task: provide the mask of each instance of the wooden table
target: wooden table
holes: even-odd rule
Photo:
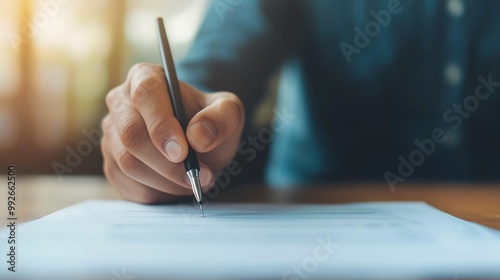
[[[474,222],[496,229],[500,230],[500,185],[475,185],[443,184],[401,185],[393,192],[385,184],[356,184],[350,183],[325,186],[306,186],[283,190],[273,190],[264,186],[253,186],[229,187],[210,201],[221,202],[253,202],[276,203],[340,203],[374,201],[423,201],[443,211],[462,219]],[[67,176],[60,180],[53,176],[17,176],[17,216],[20,221],[28,221],[39,218],[68,206],[90,199],[121,199],[116,191],[110,187],[103,177],[95,176]],[[4,199],[0,204],[1,226],[6,225],[6,203]],[[4,182],[4,187],[0,188],[0,192],[7,192],[5,177],[0,177],[0,182]]]

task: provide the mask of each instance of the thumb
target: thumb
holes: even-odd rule
[[[196,114],[192,118],[188,125],[186,133],[187,139],[193,149],[200,153],[207,153],[212,151],[221,145],[229,141],[239,141],[245,120],[244,108],[239,98],[234,94],[227,92],[219,92],[211,94],[204,94],[202,102],[202,109]]]

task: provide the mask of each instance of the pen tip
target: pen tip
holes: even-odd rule
[[[199,204],[202,215],[203,218],[204,216],[204,211],[201,201]]]

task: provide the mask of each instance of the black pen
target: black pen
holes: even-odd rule
[[[158,19],[158,39],[160,54],[162,59],[165,75],[166,83],[173,111],[175,116],[179,122],[185,134],[188,122],[186,115],[184,106],[182,101],[182,97],[178,80],[172,55],[169,43],[167,37],[163,20],[160,16]],[[187,174],[190,180],[193,192],[198,203],[203,216],[204,216],[203,205],[203,197],[202,190],[199,178],[199,163],[195,152],[189,145],[189,151],[187,157],[184,162],[184,166]]]

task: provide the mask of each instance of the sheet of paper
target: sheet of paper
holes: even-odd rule
[[[500,232],[458,219],[419,202],[373,203],[362,203],[331,205],[212,204],[206,207],[206,217],[200,217],[198,209],[193,206],[148,206],[122,201],[88,201],[20,226],[17,231],[17,273],[10,273],[4,266],[0,272],[0,279],[117,279],[320,279],[343,278],[414,278],[458,279],[468,277],[500,277]],[[6,252],[6,242],[2,238],[2,252]],[[2,231],[1,237],[6,237],[6,232]]]

